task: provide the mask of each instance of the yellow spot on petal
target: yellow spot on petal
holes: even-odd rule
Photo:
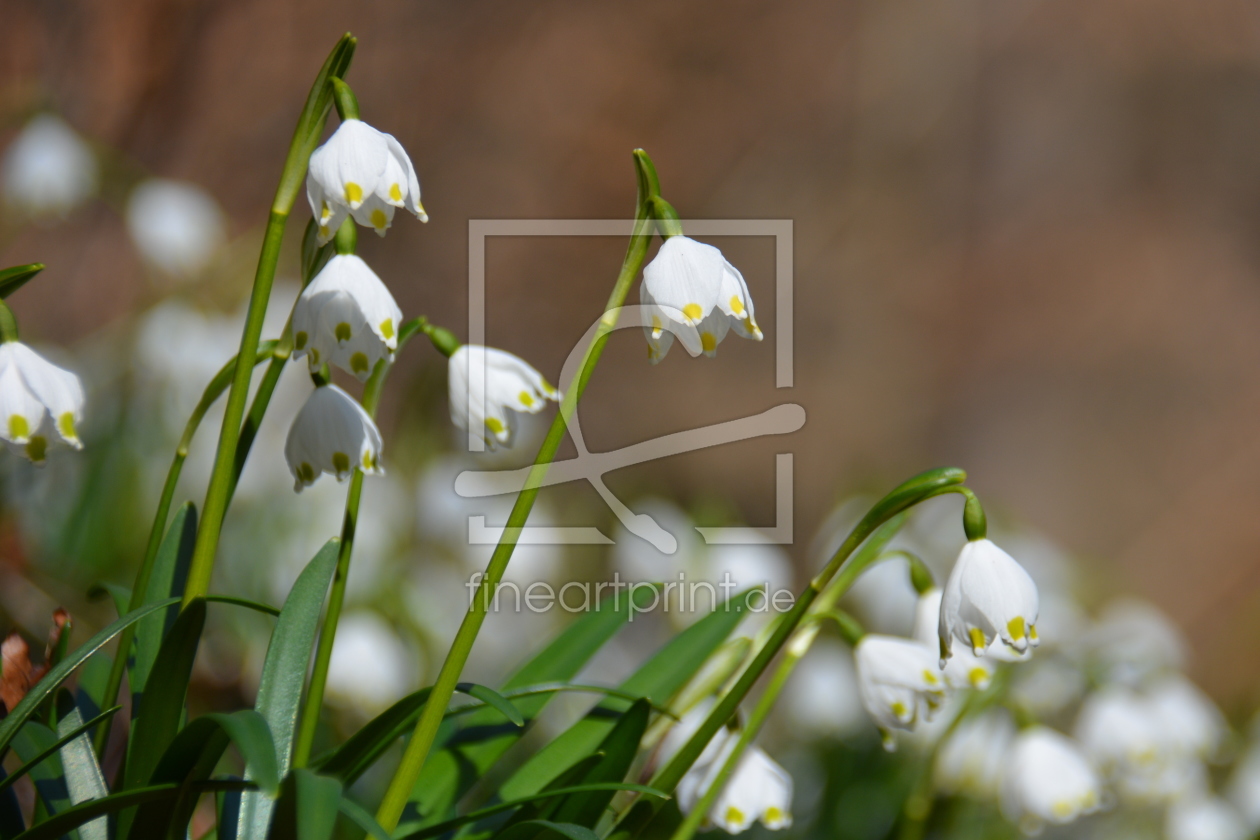
[[[385,212],[378,208],[372,211],[370,218],[372,225],[378,230],[384,230],[388,222]]]
[[[501,436],[506,431],[503,422],[497,418],[492,417],[485,419],[485,425],[491,432],[497,436]]]
[[[308,334],[304,331],[298,331],[295,336],[295,349],[300,350],[305,349],[308,339]]]
[[[1060,819],[1067,819],[1071,817],[1074,809],[1071,802],[1064,800],[1059,800],[1052,804],[1052,811],[1055,816]]]
[[[752,335],[755,340],[761,340],[762,336],[762,332],[756,323],[749,317],[744,319],[743,324],[746,332]]]
[[[391,200],[397,202],[402,202],[402,195],[400,185],[394,182],[390,187],[388,193]]]
[[[334,335],[339,342],[349,341],[352,336],[351,326],[346,322],[339,322],[334,329]]]
[[[9,437],[15,441],[20,441],[26,439],[30,433],[30,427],[26,418],[18,414],[14,414],[9,417]]]
[[[297,476],[304,484],[310,484],[314,482],[316,477],[315,471],[311,464],[303,462],[297,467]]]
[[[1029,625],[1029,630],[1028,634],[1030,642],[1034,644],[1038,644],[1040,640],[1039,641],[1039,636],[1035,625]]]
[[[375,459],[370,451],[365,451],[363,454],[361,459],[362,467],[365,471],[373,469],[375,465]]]
[[[974,651],[978,653],[982,651],[988,644],[987,640],[983,631],[976,627],[969,629],[969,637]]]
[[[362,352],[356,352],[351,356],[349,361],[352,371],[357,374],[366,373],[370,367],[366,355]]]
[[[929,685],[935,685],[939,683],[938,677],[929,670],[924,669],[922,673],[925,682]]]
[[[556,388],[543,378],[541,384],[542,389],[547,396],[554,399],[557,392]]]
[[[363,199],[363,190],[361,186],[353,182],[345,182],[344,189],[346,201],[352,205],[357,205],[361,203]]]
[[[703,316],[703,309],[698,303],[688,303],[683,307],[682,311],[685,317],[694,322],[700,321]]]
[[[742,314],[744,310],[744,305],[738,296],[732,296],[729,304],[732,311],[737,317]]]
[[[77,438],[74,415],[70,412],[65,412],[57,419],[57,428],[62,437],[68,440],[73,440]]]
[[[972,687],[979,688],[989,681],[989,673],[985,668],[979,667],[974,667],[968,673],[968,679]]]
[[[1009,621],[1007,627],[1009,633],[1013,640],[1018,641],[1022,641],[1026,636],[1026,625],[1023,617],[1016,617]]]
[[[312,348],[310,352],[310,357],[312,365],[317,367],[320,363],[320,354],[317,348]]]
[[[520,402],[526,407],[531,407],[535,401],[533,396],[527,391],[520,391],[519,398]]]
[[[328,226],[322,224],[319,229],[319,235],[322,239],[326,240],[330,238],[331,232]]]
[[[652,331],[652,336],[654,339],[658,339],[662,336],[663,326],[659,317],[653,314],[651,321]]]
[[[388,318],[380,323],[380,333],[387,341],[393,338],[395,334],[394,324],[393,323],[392,318]]]
[[[331,211],[326,201],[321,202],[321,208],[320,219],[321,223],[327,222],[331,216]]]
[[[715,336],[710,333],[706,332],[701,334],[702,350],[707,353],[711,353],[715,351],[717,342]]]
[[[44,461],[46,455],[47,441],[42,435],[36,435],[31,437],[26,446],[26,453],[30,460],[37,463]]]
[[[336,471],[339,476],[344,473],[349,472],[350,468],[350,460],[348,454],[341,452],[334,452],[332,456],[332,463]]]
[[[772,806],[765,810],[763,817],[763,821],[767,826],[772,828],[777,825],[785,823],[789,820],[788,815],[778,807]]]
[[[727,823],[731,825],[737,825],[742,826],[746,818],[743,812],[735,806],[728,806],[724,816]]]
[[[905,704],[899,701],[892,703],[890,707],[891,711],[899,720],[908,716],[908,710]]]

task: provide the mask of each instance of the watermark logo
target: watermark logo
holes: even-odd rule
[[[603,475],[621,468],[697,450],[772,435],[788,435],[803,427],[806,411],[798,404],[786,401],[766,411],[730,421],[675,433],[607,452],[588,451],[576,412],[569,422],[567,430],[576,447],[577,457],[552,463],[541,486],[588,481],[629,533],[645,540],[663,553],[674,554],[678,541],[650,515],[633,511],[604,484]],[[635,223],[628,220],[471,220],[469,230],[469,344],[486,345],[485,324],[486,290],[486,248],[489,237],[627,236]],[[793,382],[792,222],[788,220],[686,220],[687,233],[698,237],[747,236],[773,237],[775,244],[775,320],[772,335],[775,358],[775,389],[791,389]],[[793,454],[777,453],[775,475],[776,523],[770,527],[696,527],[707,545],[730,545],[792,542]],[[457,477],[454,489],[461,497],[476,498],[515,494],[523,488],[530,468],[511,470],[466,470]],[[521,527],[518,544],[609,544],[613,541],[596,527]],[[560,379],[562,390],[572,387],[587,346],[608,315],[593,323],[566,359]],[[487,524],[484,515],[468,516],[469,544],[497,544],[505,529]],[[616,311],[615,329],[641,329],[650,316],[645,307],[627,305]],[[485,366],[469,365],[469,404],[484,403],[486,375]],[[469,434],[469,452],[484,451],[485,443],[478,434]]]

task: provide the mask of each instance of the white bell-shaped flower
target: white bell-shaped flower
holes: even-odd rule
[[[1006,816],[1028,833],[1037,833],[1045,823],[1064,824],[1101,808],[1102,790],[1099,776],[1076,744],[1065,736],[1044,726],[1034,726],[1019,732],[1008,755],[1002,791],[1002,808]]]
[[[1254,741],[1235,765],[1229,780],[1227,789],[1230,800],[1253,832],[1260,829],[1260,742]]]
[[[946,682],[951,689],[970,688],[984,690],[990,684],[994,670],[994,663],[976,655],[967,648],[959,648],[945,663],[942,670]],[[939,588],[931,588],[920,596],[916,608],[913,637],[931,649],[938,644],[938,632],[943,594]]]
[[[912,731],[921,720],[930,719],[943,701],[946,687],[940,671],[935,651],[929,646],[914,640],[868,633],[854,648],[859,690],[863,704],[881,732],[886,750],[896,749],[895,730]]]
[[[1168,674],[1152,682],[1146,689],[1146,696],[1167,749],[1172,752],[1203,759],[1210,759],[1219,752],[1228,734],[1228,726],[1222,713],[1211,699],[1200,689],[1181,674]]]
[[[791,807],[793,784],[790,775],[761,749],[750,744],[743,753],[721,792],[716,797],[702,824],[703,828],[717,827],[732,835],[742,833],[758,821],[771,830],[786,829],[792,825]],[[711,761],[702,765],[698,762],[679,784],[676,793],[679,807],[683,814],[690,814],[715,781],[738,741],[738,733],[729,732],[723,737],[722,747]]]
[[[1037,588],[1031,577],[1011,556],[987,539],[968,541],[958,558],[944,588],[939,625],[939,633],[942,661],[947,660],[952,652],[952,641],[956,638],[970,647],[980,657],[995,638],[1000,638],[1005,644],[1021,654],[1039,643],[1036,627],[1039,605]]]
[[[947,737],[938,750],[934,767],[934,782],[942,792],[950,795],[963,794],[982,800],[996,800],[999,796],[1002,782],[1005,776],[1007,754],[1017,731],[1008,713],[1001,709],[993,709],[976,716],[964,718],[954,731]]]
[[[95,156],[86,142],[57,115],[45,113],[31,119],[15,139],[5,154],[3,164],[3,187],[6,204],[27,216],[65,215],[95,192],[98,184],[98,168]]]
[[[695,356],[702,352],[709,356],[715,356],[717,346],[732,328],[740,336],[760,341],[763,335],[755,320],[753,302],[743,277],[722,255],[719,249],[678,234],[666,240],[655,257],[644,269],[640,293],[641,303],[649,309],[649,323],[644,325],[649,348],[649,359],[654,363],[661,361],[672,344],[676,332],[688,354]]]
[[[1165,835],[1168,840],[1248,840],[1254,836],[1237,810],[1223,799],[1207,794],[1201,794],[1176,801],[1167,810],[1165,822]]]
[[[1181,782],[1187,778],[1178,765],[1180,757],[1168,751],[1152,706],[1141,694],[1120,686],[1109,686],[1089,695],[1082,704],[1075,727],[1075,737],[1094,764],[1109,780],[1124,798],[1138,802],[1161,801],[1182,792]]]
[[[373,228],[382,237],[390,226],[396,208],[405,208],[423,222],[429,220],[420,202],[420,185],[414,168],[406,152],[396,139],[357,119],[346,119],[326,142],[311,154],[307,180],[307,193],[312,212],[319,225],[318,237],[321,244],[330,241],[348,213],[360,225]]]
[[[449,358],[449,397],[451,420],[459,428],[481,436],[492,450],[497,445],[511,448],[516,426],[515,412],[538,413],[548,400],[559,401],[562,395],[535,368],[511,353],[478,345],[462,345]],[[484,376],[475,376],[477,371],[484,371]]]
[[[333,256],[300,295],[293,311],[294,359],[308,355],[311,371],[326,363],[337,366],[365,381],[379,359],[393,359],[402,313],[386,286],[361,258],[352,254]]]
[[[295,417],[286,441],[285,456],[295,480],[294,490],[299,492],[316,481],[322,473],[332,474],[341,482],[357,468],[368,474],[384,474],[380,464],[382,438],[373,420],[357,401],[337,386],[329,384],[315,389]]]
[[[180,280],[193,279],[205,269],[227,238],[226,224],[223,212],[210,194],[197,185],[181,181],[155,178],[145,181],[132,190],[127,202],[126,219],[128,230],[138,250],[146,262],[165,275]]]
[[[11,447],[37,463],[45,459],[47,446],[55,431],[62,441],[76,449],[83,448],[76,430],[82,418],[84,394],[80,380],[76,375],[51,363],[21,342],[10,341],[0,344],[0,437]]]

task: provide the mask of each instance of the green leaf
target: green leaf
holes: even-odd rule
[[[96,716],[84,723],[60,736],[45,749],[33,755],[0,782],[0,791],[4,790],[31,770],[36,765],[55,753],[65,744],[79,735],[91,729],[97,724],[111,718],[122,706],[116,706]]]
[[[20,806],[14,791],[6,785],[0,793],[0,840],[10,840],[26,829]],[[7,782],[8,780],[0,766],[0,782]]]
[[[32,688],[18,705],[0,723],[0,754],[12,742],[17,732],[49,695],[84,661],[127,627],[145,617],[179,600],[171,599],[160,603],[141,608],[115,621],[100,631],[51,670]]]
[[[212,595],[207,596],[205,600],[210,603],[219,603],[243,607],[275,617],[279,617],[281,610],[268,604],[240,597],[224,595]]]
[[[483,685],[467,682],[457,684],[457,690],[482,701],[502,714],[518,727],[523,727],[525,722],[517,708],[508,700],[497,692]]]
[[[593,783],[587,784],[549,788],[544,791],[522,799],[499,803],[452,819],[447,821],[418,829],[411,834],[397,833],[397,840],[421,840],[442,835],[457,828],[509,811],[529,805],[552,800],[572,794],[580,794],[595,791],[631,791],[664,798],[670,798],[664,792],[646,785],[627,783]],[[599,757],[595,756],[589,766],[593,767],[597,762]]]
[[[584,826],[565,823],[558,823],[545,820],[531,820],[516,825],[499,835],[499,840],[527,840],[552,834],[558,835],[565,840],[600,840],[593,830]]]
[[[175,800],[161,800],[138,808],[130,830],[130,836],[136,840],[165,836],[172,827],[182,829],[196,800],[187,796],[193,785],[207,779],[229,743],[235,744],[245,759],[247,771],[265,794],[274,796],[279,785],[273,743],[265,720],[255,710],[241,710],[231,714],[213,713],[194,720],[182,729],[164,753],[150,779],[152,784],[177,783],[185,793]]]
[[[197,518],[195,507],[189,502],[180,507],[174,516],[156,556],[142,605],[152,604],[168,598],[181,596],[196,538]],[[178,607],[171,606],[137,623],[128,679],[132,694],[133,711],[141,708],[143,694],[163,641],[179,613]]]
[[[64,811],[71,806],[60,757],[57,753],[58,735],[52,730],[37,721],[29,721],[18,733],[12,744],[14,751],[23,762],[31,765],[28,773],[38,795],[48,813],[55,814]]]
[[[368,811],[350,799],[343,796],[340,800],[339,805],[340,811],[376,840],[391,840],[390,836]]]
[[[626,777],[638,752],[641,740],[649,722],[652,705],[644,699],[635,703],[623,714],[614,727],[598,746],[596,753],[601,755],[600,762],[583,778],[586,783],[620,782]],[[614,791],[601,791],[571,795],[561,803],[554,817],[557,821],[595,827],[614,796]]]
[[[409,809],[420,815],[425,822],[435,822],[449,816],[454,804],[521,735],[523,730],[518,727],[502,727],[494,711],[489,709],[465,716],[461,726],[447,728],[449,734],[441,748],[431,753],[416,784]],[[650,598],[660,594],[652,587],[635,587],[632,598],[606,599],[597,609],[582,616],[510,678],[503,688],[504,692],[534,684],[571,680],[600,648],[622,628],[634,609],[642,609]],[[529,722],[540,713],[552,695],[542,695],[534,698],[523,698],[514,704],[524,719]]]
[[[55,815],[22,833],[14,840],[54,840],[84,824],[99,817],[149,802],[180,795],[179,785],[169,784],[128,790],[78,805]],[[194,788],[199,792],[226,790],[240,790],[252,788],[252,783],[231,780],[198,783]]]
[[[342,785],[335,779],[319,775],[305,768],[297,768],[282,781],[280,795],[274,805],[275,817],[266,836],[271,840],[327,840],[332,836],[342,796]]]
[[[619,687],[622,692],[646,698],[662,707],[687,681],[725,640],[744,616],[750,599],[757,590],[750,590],[736,595],[716,607],[712,613],[674,637]],[[630,707],[630,702],[617,698],[609,698],[590,711],[587,715],[534,755],[505,782],[499,792],[503,800],[527,796],[541,789],[577,760],[591,754],[614,727],[620,714]]]
[[[8,268],[0,271],[0,298],[7,298],[44,269],[46,265],[37,263]]]
[[[299,708],[325,597],[337,562],[339,540],[333,539],[324,545],[301,573],[290,591],[272,634],[264,662],[255,708],[265,720],[272,735],[278,773],[285,774],[288,770]],[[249,794],[242,797],[238,833],[240,840],[261,840],[266,837],[274,801],[260,794]]]
[[[60,755],[70,800],[75,805],[106,797],[109,793],[104,777],[95,755],[90,738],[83,731],[83,718],[78,708],[72,708],[58,720],[58,735],[62,738],[72,736],[60,749]],[[108,819],[103,817],[88,822],[80,827],[81,840],[108,840],[109,832]]]

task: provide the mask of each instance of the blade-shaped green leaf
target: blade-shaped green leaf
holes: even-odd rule
[[[156,556],[142,606],[181,595],[196,538],[197,518],[195,507],[189,502],[180,507],[174,516]],[[132,693],[133,715],[139,711],[142,696],[163,641],[179,613],[178,607],[171,606],[144,619],[137,623],[128,679]]]
[[[279,796],[274,805],[274,819],[266,836],[271,840],[329,840],[333,833],[342,795],[342,787],[336,779],[318,775],[306,768],[296,768],[282,782]]]
[[[12,743],[14,751],[23,762],[31,765],[28,773],[37,794],[49,814],[56,814],[72,807],[59,754],[56,748],[59,739],[54,731],[35,721],[29,721],[18,733]],[[34,760],[42,756],[41,760]]]
[[[178,599],[171,599],[167,601],[141,608],[113,622],[93,636],[88,642],[74,651],[46,674],[36,685],[31,688],[23,699],[0,723],[0,754],[11,743],[17,732],[39,706],[80,664],[128,626],[172,603],[177,603]]]
[[[105,780],[88,735],[83,732],[83,718],[77,706],[60,717],[57,725],[59,738],[71,737],[59,751],[70,800],[75,805],[106,797],[109,793]],[[79,829],[81,840],[108,840],[108,818],[101,817],[83,824]]]
[[[758,589],[736,595],[716,607],[713,612],[679,634],[664,646],[619,687],[621,691],[650,699],[655,705],[662,706],[675,694],[725,640],[744,616],[750,599]],[[610,697],[529,759],[500,789],[500,797],[506,800],[527,796],[541,789],[577,760],[589,755],[615,726],[618,718],[631,705],[626,700]]]
[[[6,298],[32,279],[44,269],[46,265],[37,263],[8,268],[0,271],[0,298]]]
[[[300,702],[317,633],[324,601],[336,564],[339,540],[328,541],[307,565],[292,587],[273,630],[263,667],[255,708],[265,720],[272,735],[278,772],[283,775],[288,771]],[[243,840],[261,840],[266,837],[274,801],[262,794],[252,793],[242,797],[237,836]]]
[[[376,820],[372,814],[352,800],[343,796],[340,801],[339,806],[341,813],[350,819],[371,837],[377,840],[391,840],[389,833],[385,831]]]
[[[30,771],[32,767],[55,753],[65,744],[77,736],[91,729],[97,724],[109,719],[123,707],[115,706],[80,725],[80,726],[61,735],[46,749],[33,755],[0,782],[0,791],[7,789],[17,780]]]
[[[525,722],[517,708],[506,698],[486,686],[469,682],[457,683],[457,690],[482,701],[499,712],[515,725],[522,728]]]
[[[614,727],[598,746],[596,752],[602,758],[583,779],[585,783],[616,783],[625,779],[637,754],[651,715],[651,704],[645,698],[635,703],[623,714]],[[560,805],[555,815],[556,821],[595,827],[614,796],[614,791],[595,791],[568,796]]]
[[[32,827],[20,835],[14,840],[56,840],[76,828],[101,816],[112,814],[125,809],[163,798],[172,798],[180,794],[180,786],[173,784],[168,784],[123,791],[104,798],[90,801],[66,810]],[[200,792],[227,790],[240,790],[253,788],[250,782],[231,780],[203,782],[193,786]]]
[[[598,840],[598,837],[593,830],[584,826],[567,823],[561,823],[544,820],[533,820],[514,825],[512,828],[498,835],[499,840],[530,840],[537,837],[558,836],[564,840]]]
[[[496,721],[497,712],[487,711],[468,715],[458,727],[450,727],[444,745],[430,754],[415,788],[408,810],[429,823],[449,817],[455,803],[522,734],[522,729]],[[642,609],[650,598],[660,597],[652,587],[636,587],[630,597],[607,599],[595,610],[582,616],[510,678],[503,687],[504,691],[539,683],[571,680],[594,655],[625,623],[634,610]],[[535,698],[518,700],[515,705],[525,720],[530,721],[540,713],[552,695],[543,695]]]

